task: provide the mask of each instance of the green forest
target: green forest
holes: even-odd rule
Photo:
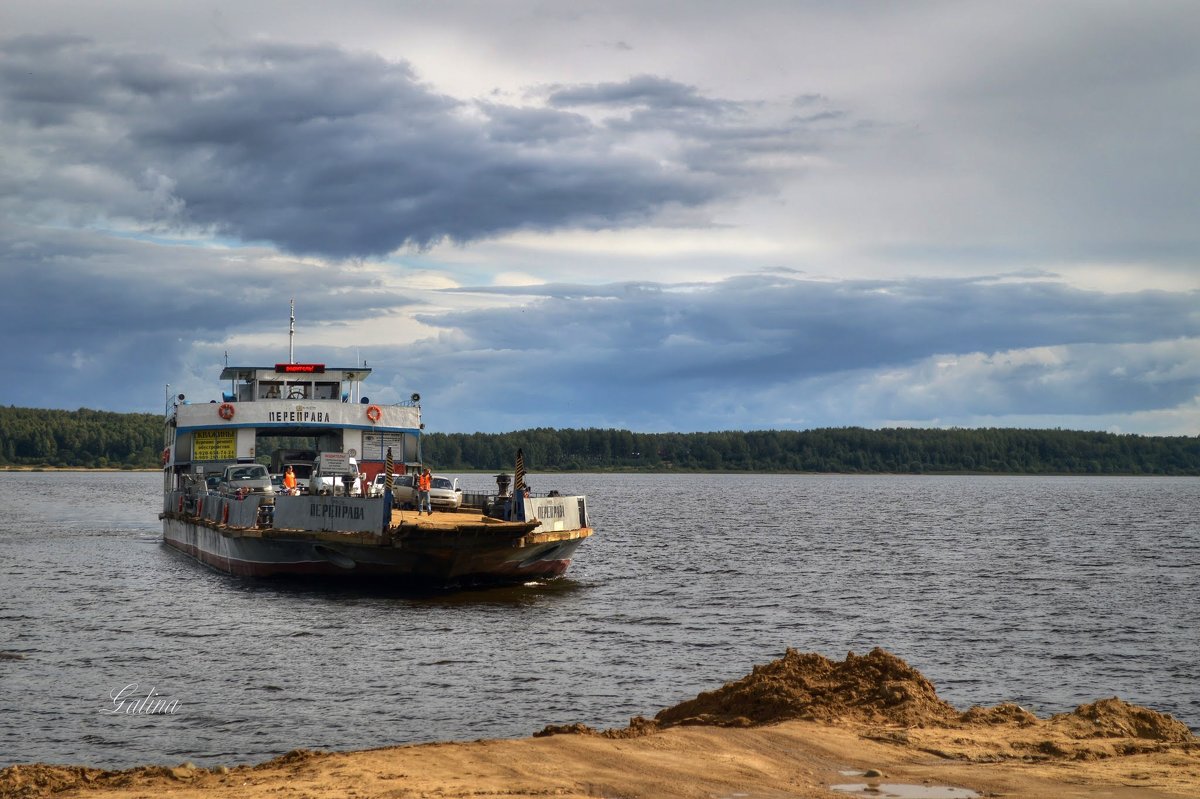
[[[783,430],[686,433],[638,433],[613,429],[537,429],[498,434],[426,433],[422,438],[424,460],[438,470],[512,470],[516,451],[521,447],[529,471],[742,471],[783,472],[1200,475],[1200,436],[1159,437],[1062,430],[1008,429],[831,428],[800,431]],[[0,468],[157,468],[162,447],[162,417],[155,414],[123,414],[82,409],[74,411],[0,407]]]
[[[522,447],[527,468],[532,471],[742,471],[852,473],[958,473],[1200,475],[1200,437],[1150,437],[1064,430],[988,429],[897,429],[831,428],[800,431],[775,430],[771,431],[645,434],[613,429],[537,429],[501,434],[432,433],[421,438],[425,460],[443,470],[512,469],[514,452]]]
[[[155,414],[128,414],[80,409],[76,411],[0,407],[0,467],[31,466],[87,468],[159,468],[163,437],[163,417]]]

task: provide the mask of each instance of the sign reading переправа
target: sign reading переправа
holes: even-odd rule
[[[327,496],[280,496],[275,499],[274,518],[274,527],[278,529],[321,530],[349,532],[378,532],[384,526],[387,509],[381,499]]]

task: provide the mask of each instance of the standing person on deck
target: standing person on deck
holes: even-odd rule
[[[431,517],[432,511],[430,501],[431,475],[429,468],[425,467],[417,479],[418,497],[417,509],[420,516],[423,507]]]
[[[293,467],[288,464],[283,479],[283,485],[288,495],[293,496],[297,494],[297,482]]]

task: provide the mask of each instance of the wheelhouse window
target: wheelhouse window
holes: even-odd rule
[[[258,386],[258,395],[259,399],[278,399],[282,397],[283,385],[280,381],[259,381]]]

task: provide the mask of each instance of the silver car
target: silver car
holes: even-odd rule
[[[395,475],[393,483],[393,505],[398,508],[411,507],[416,507],[416,499],[415,476],[410,474],[404,475]]]
[[[267,503],[273,503],[275,492],[267,467],[259,464],[244,464],[226,467],[218,485],[218,493],[224,496],[241,496],[256,495],[270,498]]]

